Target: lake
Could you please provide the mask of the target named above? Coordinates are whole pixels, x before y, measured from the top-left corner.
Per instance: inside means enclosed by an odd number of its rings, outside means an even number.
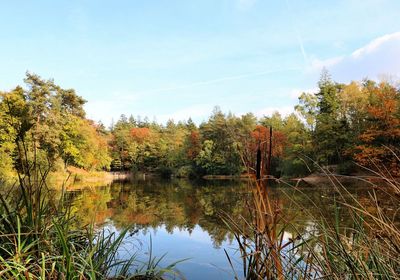
[[[165,266],[174,262],[186,259],[176,267],[187,279],[232,279],[234,275],[224,250],[229,254],[236,272],[240,277],[242,273],[242,266],[234,237],[220,217],[226,215],[236,218],[248,215],[248,204],[252,198],[251,189],[245,181],[207,181],[165,180],[151,178],[146,180],[117,181],[102,187],[86,188],[68,192],[74,203],[73,210],[82,225],[94,222],[98,227],[117,233],[126,228],[131,229],[120,252],[122,257],[137,252],[139,259],[145,261],[149,256],[150,246],[153,256],[160,257],[166,254],[160,263]],[[314,229],[315,219],[309,217],[323,217],[330,221],[334,219],[334,200],[338,195],[331,186],[315,188],[303,187],[296,189],[281,185],[275,185],[268,188],[270,195],[283,210],[285,217],[290,217],[293,229],[288,228],[284,238],[291,238],[298,232],[303,233]],[[354,186],[347,189],[350,193],[368,205],[369,189]],[[342,215],[342,222],[347,223],[346,215]],[[386,198],[385,202],[390,209],[390,200]]]

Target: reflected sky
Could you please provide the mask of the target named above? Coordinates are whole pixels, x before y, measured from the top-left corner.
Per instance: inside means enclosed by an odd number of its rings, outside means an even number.
[[[152,254],[158,257],[165,255],[160,263],[163,268],[176,261],[185,260],[177,265],[177,270],[188,279],[233,279],[234,275],[232,269],[227,261],[224,248],[232,258],[237,274],[242,275],[241,264],[236,245],[234,242],[227,241],[223,241],[218,248],[215,247],[213,241],[206,231],[197,225],[190,231],[176,228],[171,231],[167,230],[164,225],[147,231],[140,231],[133,235],[126,236],[124,245],[120,251],[121,257],[129,257],[130,253],[134,250],[138,252],[138,260],[145,262],[148,260],[150,247],[152,247]],[[111,223],[105,227],[111,231],[119,231]]]
[[[242,276],[242,265],[234,236],[221,219],[221,215],[227,215],[238,220],[242,217],[248,217],[252,193],[246,182],[224,181],[208,181],[192,182],[184,180],[165,180],[152,179],[144,181],[114,182],[104,187],[88,188],[68,193],[73,201],[73,210],[79,224],[84,225],[94,222],[98,228],[103,228],[117,233],[124,228],[131,228],[131,234],[127,236],[120,253],[122,257],[137,253],[139,260],[148,260],[151,237],[152,241],[152,255],[158,257],[165,256],[159,264],[166,266],[174,262],[187,259],[176,267],[188,279],[232,279],[234,273],[225,254],[224,248],[232,259],[237,275]],[[288,187],[274,186],[269,188],[269,195],[283,210],[285,218],[290,219],[291,227],[285,228],[285,238],[294,237],[298,234],[316,230],[315,219],[320,216],[327,220],[334,220],[334,200],[339,197],[332,187],[306,188],[295,189]],[[349,188],[351,194],[359,198],[364,204],[368,205],[369,190],[359,187]],[[351,227],[351,219],[346,219],[346,214],[343,210],[342,223]],[[381,201],[390,207],[390,200],[385,196]]]

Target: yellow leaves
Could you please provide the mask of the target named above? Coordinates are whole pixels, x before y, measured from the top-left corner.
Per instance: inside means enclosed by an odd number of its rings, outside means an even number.
[[[361,85],[357,82],[352,81],[349,85],[344,86],[343,90],[338,92],[338,97],[340,101],[341,107],[341,109],[343,113],[359,111],[365,111],[365,107],[367,106],[368,102],[368,93],[364,91]]]
[[[397,146],[400,142],[400,121],[399,117],[400,107],[400,98],[398,90],[394,87],[387,83],[381,83],[378,85],[370,85],[365,88],[369,95],[369,103],[366,109],[367,117],[368,122],[364,132],[359,135],[359,140],[363,143],[355,148],[356,152],[353,158],[361,165],[365,166],[381,168],[383,167],[394,175],[400,175],[399,168],[400,163],[398,161],[396,155],[399,151]]]
[[[151,138],[150,137],[150,129],[146,127],[141,128],[141,127],[137,128],[132,128],[130,132],[130,134],[136,141],[141,143],[147,139]]]

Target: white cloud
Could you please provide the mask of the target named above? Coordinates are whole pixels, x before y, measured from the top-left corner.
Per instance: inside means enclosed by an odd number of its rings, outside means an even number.
[[[85,104],[85,109],[87,113],[87,117],[95,121],[100,121],[106,125],[110,125],[112,120],[116,121],[120,116],[122,114],[130,115],[132,112],[130,109],[130,107],[140,100],[141,96],[137,94],[132,94],[131,92],[119,91],[112,91],[108,96],[101,99],[96,99],[89,102]]]
[[[159,115],[157,117],[157,121],[158,119],[161,123],[165,123],[169,120],[172,119],[175,121],[182,121],[186,120],[190,117],[191,118],[198,123],[204,119],[209,115],[210,115],[213,109],[214,105],[206,104],[199,104],[197,105],[191,106],[171,113]]]
[[[271,116],[273,113],[278,112],[284,117],[289,115],[294,112],[293,106],[283,106],[279,107],[266,107],[262,109],[255,112],[255,116],[260,117],[267,116]]]
[[[376,38],[364,46],[354,51],[349,55],[331,58],[324,60],[315,59],[312,63],[310,70],[310,72],[320,72],[323,67],[327,68],[332,75],[334,80],[342,82],[347,82],[351,80],[360,80],[364,78],[378,79],[382,76],[400,76],[400,32],[389,34]]]
[[[386,46],[387,48],[387,44],[390,45],[394,42],[396,42],[400,44],[400,32],[395,32],[397,33],[388,34],[377,38],[370,42],[370,43],[363,47],[358,49],[351,54],[351,57],[356,59],[361,58],[365,56],[380,50],[381,48]]]
[[[344,60],[344,57],[342,56],[338,57],[335,57],[323,60],[315,59],[314,58],[311,62],[311,71],[316,71],[320,72],[323,68],[331,68],[338,64]]]
[[[294,100],[297,100],[300,95],[305,92],[308,93],[314,93],[318,92],[318,88],[316,87],[312,88],[304,89],[299,89],[295,88],[290,91],[289,93],[289,97]]]

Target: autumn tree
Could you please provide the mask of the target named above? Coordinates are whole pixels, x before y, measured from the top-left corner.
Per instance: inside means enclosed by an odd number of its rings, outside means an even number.
[[[54,167],[57,160],[62,159],[67,163],[80,165],[77,160],[71,160],[74,155],[86,159],[90,158],[88,151],[92,151],[93,156],[108,154],[105,142],[100,146],[93,139],[100,141],[96,129],[92,129],[92,133],[85,136],[78,134],[88,126],[83,107],[85,100],[78,96],[73,89],[64,89],[55,84],[53,80],[45,80],[34,74],[26,73],[25,88],[19,86],[9,92],[2,93],[1,101],[2,115],[2,128],[0,135],[8,134],[8,142],[13,144],[7,146],[15,167],[23,174],[29,170],[20,170],[33,164],[45,167]],[[79,145],[72,146],[72,138],[76,139],[75,144],[80,141],[91,143],[78,149]],[[104,161],[99,165],[95,164],[83,165],[98,168],[104,167],[108,164]],[[103,157],[107,162],[107,156]]]
[[[279,175],[278,172],[279,169],[278,164],[282,157],[284,153],[284,148],[286,144],[286,138],[284,134],[280,131],[275,130],[271,127],[273,126],[267,127],[261,125],[257,125],[255,129],[250,133],[250,141],[247,142],[247,147],[244,159],[247,167],[249,168],[251,172],[256,172],[257,154],[260,153],[261,166],[261,174],[268,175]],[[269,157],[271,153],[271,160]]]
[[[70,116],[68,120],[64,125],[60,137],[61,142],[60,149],[60,154],[64,161],[65,165],[71,165],[83,168],[87,170],[96,170],[109,169],[111,160],[108,150],[108,144],[106,138],[100,134],[99,134],[96,126],[93,122],[74,116]]]
[[[396,176],[400,176],[400,163],[398,157],[400,153],[400,91],[392,85],[386,82],[382,82],[378,84],[369,82],[365,84],[365,89],[369,94],[369,103],[366,108],[367,116],[366,128],[359,136],[361,143],[356,148],[355,158],[361,165],[379,169],[386,172],[387,170]]]

